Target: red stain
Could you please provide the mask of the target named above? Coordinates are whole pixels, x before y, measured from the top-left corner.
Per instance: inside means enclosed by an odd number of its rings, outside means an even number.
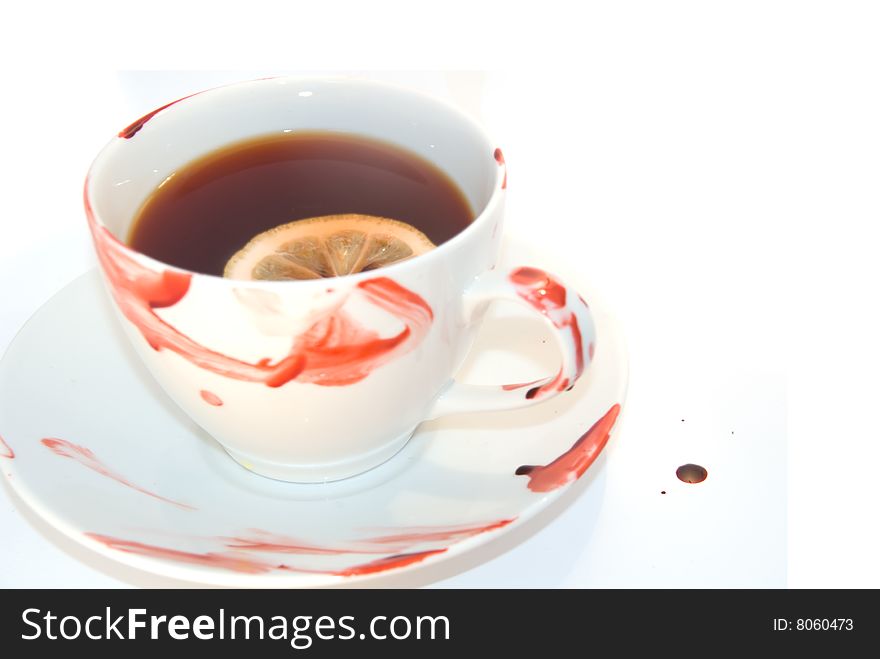
[[[583,339],[576,316],[572,314],[568,325],[574,341],[576,349],[576,366],[575,379],[579,378],[584,369],[583,344]]]
[[[285,566],[263,562],[248,556],[238,556],[233,554],[203,553],[195,553],[165,548],[133,541],[129,541],[93,533],[85,533],[86,536],[103,544],[112,549],[128,553],[149,557],[175,561],[251,574],[258,574],[276,570],[290,569]]]
[[[86,448],[61,439],[53,438],[44,438],[40,442],[57,455],[71,459],[102,475],[112,479],[125,486],[154,498],[174,505],[183,509],[196,510],[193,506],[181,503],[168,499],[129,482],[123,477],[106,466],[95,456],[93,452]]]
[[[189,290],[192,274],[173,271],[154,272],[131,257],[126,248],[105,228],[98,225],[86,194],[85,205],[100,264],[110,284],[111,293],[124,316],[133,323],[154,350],[167,349],[208,371],[234,379],[279,387],[292,380],[326,386],[342,386],[362,380],[373,370],[415,348],[426,336],[433,320],[432,310],[423,298],[384,276],[361,282],[352,291],[400,321],[404,328],[394,337],[380,338],[375,332],[361,326],[343,309],[334,309],[318,320],[303,334],[293,339],[291,351],[274,363],[268,358],[249,363],[212,350],[194,341],[158,316],[154,310],[180,302]]]
[[[158,113],[179,102],[192,97],[202,92],[197,92],[181,98],[164,105],[150,112],[128,126],[117,134],[119,138],[130,139],[143,128],[144,125]]]
[[[590,360],[592,361],[594,357],[595,349],[594,343],[590,342],[588,346],[588,355]]]
[[[316,574],[328,574],[345,577],[374,574],[419,563],[429,557],[446,552],[448,547],[413,552],[409,548],[418,543],[443,541],[452,542],[505,527],[515,519],[504,519],[488,524],[404,528],[393,534],[377,536],[355,541],[347,548],[329,548],[258,530],[250,531],[252,537],[220,537],[225,549],[231,551],[196,553],[162,547],[90,533],[84,535],[116,550],[151,557],[253,574],[282,570]],[[396,553],[338,570],[322,570],[302,568],[254,558],[246,552],[302,554],[306,555],[387,554],[390,547]]]
[[[215,394],[207,390],[200,390],[200,394],[203,400],[210,405],[215,406],[223,406],[223,401]]]
[[[494,157],[498,164],[504,167],[504,178],[502,184],[502,189],[506,189],[507,185],[507,172],[505,160],[502,152],[500,148],[496,148],[494,152]]]
[[[571,334],[575,349],[575,372],[572,379],[564,378],[561,369],[549,383],[530,389],[525,396],[531,399],[553,390],[562,391],[566,389],[582,375],[584,368],[584,351],[583,340],[577,318],[572,309],[566,306],[569,298],[566,288],[550,274],[537,268],[521,267],[511,273],[509,278],[516,290],[517,294],[537,310],[551,320],[555,327],[568,330]],[[582,298],[576,297],[582,302]]]
[[[382,277],[358,283],[357,289],[373,304],[399,319],[404,326],[404,330],[392,337],[380,339],[376,333],[361,326],[342,309],[316,323],[294,342],[293,352],[304,357],[304,369],[297,377],[297,381],[329,386],[347,385],[364,379],[370,372],[413,348],[423,340],[433,320],[433,312],[422,298],[388,278]]]
[[[5,442],[4,438],[0,434],[0,457],[11,459],[15,459],[15,454],[11,447]]]
[[[366,563],[341,570],[333,571],[332,574],[339,576],[356,576],[360,575],[373,574],[399,568],[421,562],[430,556],[439,554],[445,552],[446,548],[441,549],[408,553],[390,556]]]
[[[516,518],[498,520],[492,523],[480,525],[463,525],[443,527],[423,527],[403,530],[393,534],[370,538],[366,542],[382,545],[405,543],[444,542],[455,542],[490,531],[502,528],[512,523]]]
[[[277,535],[257,529],[251,530],[249,536],[241,537],[221,538],[227,548],[247,551],[281,553],[325,555],[358,554],[384,554],[391,550],[399,554],[410,552],[414,545],[429,542],[454,542],[486,532],[501,528],[513,522],[515,518],[501,520],[487,524],[428,527],[414,527],[394,529],[395,533],[370,537],[352,541],[345,546],[331,547],[317,545],[293,538]]]
[[[212,552],[198,553],[166,548],[134,541],[130,541],[94,533],[84,533],[87,537],[115,550],[143,556],[250,574],[261,574],[273,571],[289,571],[316,574],[328,574],[345,577],[374,574],[407,566],[420,562],[433,555],[444,553],[446,549],[424,551],[388,556],[365,563],[338,570],[325,570],[303,569],[256,559],[248,555],[233,552],[219,553]]]
[[[311,555],[337,555],[351,553],[351,549],[335,548],[316,545],[294,538],[274,534],[254,528],[249,537],[224,537],[220,538],[227,548],[253,552],[285,553]],[[359,549],[357,553],[371,553]],[[383,553],[388,550],[382,550],[375,553]]]
[[[569,389],[569,378],[562,378],[562,370],[560,369],[552,380],[543,385],[533,387],[527,391],[525,397],[530,400],[553,390],[562,391]]]
[[[543,380],[536,380],[532,381],[523,383],[517,383],[507,384],[501,385],[502,390],[507,391],[515,390],[529,386],[534,385]]]
[[[566,303],[567,295],[566,288],[545,271],[529,267],[521,267],[511,272],[509,277],[516,287],[518,294],[543,313],[547,313],[551,310],[562,309]]]
[[[548,465],[542,466],[523,465],[516,470],[516,475],[527,475],[529,479],[528,488],[535,492],[549,492],[578,479],[594,461],[607,443],[612,428],[620,412],[620,404],[614,404],[610,410],[579,438],[571,448]]]

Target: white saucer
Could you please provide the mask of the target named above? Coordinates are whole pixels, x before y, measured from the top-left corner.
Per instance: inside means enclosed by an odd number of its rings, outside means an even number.
[[[303,587],[349,583],[433,564],[471,549],[525,522],[560,496],[596,457],[624,399],[627,376],[625,350],[615,323],[578,282],[574,282],[594,311],[598,334],[595,362],[574,389],[545,404],[522,410],[453,417],[423,424],[408,445],[388,462],[363,475],[340,482],[318,485],[285,484],[255,475],[237,465],[166,397],[132,352],[118,325],[96,272],[90,272],[61,290],[28,321],[0,361],[0,468],[21,498],[49,523],[73,539],[115,561],[168,577],[224,586]],[[474,383],[530,382],[558,367],[554,344],[540,319],[514,306],[501,305],[491,310],[460,378]],[[527,263],[566,275],[545,255],[531,253],[521,242],[507,241],[501,266]],[[548,466],[529,471],[524,465]]]

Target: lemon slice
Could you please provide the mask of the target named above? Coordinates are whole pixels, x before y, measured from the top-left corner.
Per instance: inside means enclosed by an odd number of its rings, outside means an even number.
[[[357,214],[343,214],[318,217],[294,221],[265,231],[252,239],[227,262],[223,277],[245,280],[295,280],[325,278],[356,273],[376,269],[425,253],[436,246],[422,232],[407,223],[387,218]]]

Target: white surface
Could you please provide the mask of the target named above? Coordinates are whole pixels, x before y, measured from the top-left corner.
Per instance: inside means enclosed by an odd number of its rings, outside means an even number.
[[[89,15],[78,5],[58,6],[49,22],[43,7],[14,6],[1,48],[15,102],[5,102],[0,130],[6,156],[0,160],[6,211],[0,219],[0,347],[45,299],[93,263],[80,210],[81,174],[111,133],[154,105],[230,76],[211,74],[165,76],[162,90],[105,72],[110,68],[247,67],[271,74],[295,66],[345,67],[503,68],[509,72],[506,87],[493,77],[482,111],[503,144],[510,167],[509,221],[562,246],[587,280],[611,302],[628,335],[632,367],[628,417],[603,469],[609,484],[598,519],[576,503],[515,549],[442,584],[456,585],[651,585],[720,585],[747,571],[735,551],[754,537],[737,525],[706,527],[706,519],[755,515],[769,527],[783,523],[785,483],[752,478],[747,465],[783,448],[786,420],[793,439],[789,447],[789,584],[794,585],[879,585],[875,474],[880,455],[874,416],[880,360],[874,287],[878,278],[874,230],[880,207],[876,187],[880,138],[878,7],[870,2],[604,3],[600,6],[545,2],[541,11],[499,2],[449,4],[428,16],[413,6],[297,6],[296,19],[259,1],[228,15],[228,28],[255,36],[230,42],[228,29],[200,30],[201,7],[168,9],[158,0],[150,13],[135,5]],[[150,580],[112,570],[97,571],[79,561],[86,552],[59,547],[9,502],[0,503],[2,585],[150,585]],[[714,483],[716,454],[696,458],[729,428],[737,432],[721,467],[740,478],[726,508],[692,488],[682,490],[687,506],[657,510],[669,501],[639,496],[678,486],[671,471],[679,460],[704,459]],[[784,546],[778,543],[754,578],[741,583],[778,583],[784,579]],[[480,76],[461,77],[452,89],[466,88]],[[427,87],[443,87],[437,75]],[[685,524],[697,534],[681,536]]]

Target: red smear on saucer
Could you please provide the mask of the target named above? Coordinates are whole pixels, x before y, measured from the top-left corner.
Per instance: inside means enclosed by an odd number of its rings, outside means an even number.
[[[487,524],[471,525],[443,526],[404,528],[388,535],[374,537],[366,539],[367,543],[384,545],[404,543],[445,542],[453,542],[505,527],[513,522],[515,518],[510,519],[504,519]]]
[[[86,536],[103,544],[112,549],[124,552],[153,558],[157,558],[251,574],[265,573],[275,570],[290,569],[286,566],[272,564],[257,560],[245,555],[211,553],[196,553],[177,550],[131,541],[93,533],[85,533]]]
[[[404,527],[384,530],[387,534],[352,540],[334,547],[318,545],[300,539],[283,536],[256,529],[242,536],[221,538],[227,548],[244,551],[317,555],[366,554],[383,554],[393,551],[399,554],[411,552],[416,544],[441,542],[453,543],[479,534],[501,528],[513,522],[515,518],[501,520],[487,524],[442,526]]]
[[[200,395],[204,401],[213,406],[223,406],[223,402],[221,398],[212,392],[202,389],[204,390],[200,390]]]
[[[93,452],[86,448],[58,438],[44,438],[40,442],[57,455],[71,459],[88,468],[125,486],[154,498],[171,504],[183,509],[196,510],[193,506],[168,499],[132,483],[100,462]]]
[[[356,576],[360,575],[373,574],[399,568],[421,562],[430,556],[439,554],[445,552],[446,548],[441,549],[416,552],[385,557],[371,562],[332,572],[332,574],[339,576]]]
[[[571,448],[552,462],[543,466],[523,465],[516,470],[516,475],[527,475],[529,479],[528,489],[537,492],[549,492],[578,479],[594,461],[607,443],[612,428],[620,412],[620,404],[614,404],[608,412],[577,440]]]
[[[10,446],[5,442],[4,438],[0,434],[0,457],[11,459],[15,458],[14,452]]]

